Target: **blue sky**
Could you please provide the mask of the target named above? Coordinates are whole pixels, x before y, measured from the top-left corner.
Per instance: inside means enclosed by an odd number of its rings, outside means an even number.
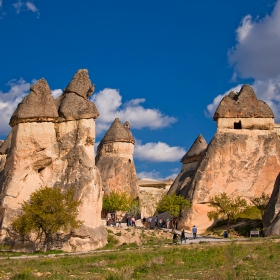
[[[208,143],[215,134],[216,125],[212,118],[215,109],[224,94],[233,88],[236,92],[246,82],[253,86],[259,99],[265,100],[273,109],[276,121],[280,122],[280,1],[262,0],[212,0],[134,1],[51,0],[47,1],[37,0],[0,0],[0,135],[3,140],[10,130],[7,122],[16,106],[29,91],[30,85],[43,77],[47,80],[55,97],[65,88],[77,70],[84,68],[88,69],[91,81],[97,86],[92,99],[96,104],[101,115],[96,121],[98,143],[116,117],[120,118],[122,122],[130,121],[132,133],[136,139],[134,160],[139,177],[162,178],[174,177],[180,171],[181,165],[179,161],[192,144],[200,132]]]

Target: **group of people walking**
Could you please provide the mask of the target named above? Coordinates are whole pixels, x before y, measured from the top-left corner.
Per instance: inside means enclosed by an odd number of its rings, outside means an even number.
[[[181,244],[184,242],[186,243],[187,238],[186,235],[185,230],[183,229],[180,236],[180,240]],[[196,239],[197,237],[197,229],[195,225],[192,228],[193,239]],[[178,241],[178,235],[175,231],[173,237],[173,243],[177,243]]]
[[[150,217],[146,220],[145,216],[142,221],[144,221],[143,222],[144,227],[150,228],[150,229],[154,227],[157,228],[177,229],[178,222],[177,218],[170,219],[168,218],[165,220],[161,218],[158,218],[158,216],[153,217],[155,218]]]

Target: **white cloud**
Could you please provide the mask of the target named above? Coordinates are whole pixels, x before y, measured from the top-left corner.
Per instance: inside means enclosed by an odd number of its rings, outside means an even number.
[[[100,134],[108,129],[114,120],[115,118],[119,118],[122,122],[129,121],[131,128],[137,129],[141,129],[146,127],[152,129],[162,128],[169,126],[173,123],[176,122],[176,118],[165,115],[157,109],[146,109],[140,104],[145,102],[145,99],[134,99],[122,104],[122,97],[118,91],[114,89],[105,88],[105,89],[93,95],[91,99],[97,107],[100,115],[96,121],[96,131],[97,135]]]
[[[35,79],[33,79],[30,84],[23,79],[21,78],[18,80],[15,79],[10,81],[6,84],[11,88],[6,92],[4,92],[0,90],[0,116],[1,122],[0,131],[0,135],[7,135],[11,129],[9,125],[9,121],[13,113],[17,106],[22,100],[29,92],[30,88],[31,85],[36,83],[38,81]],[[56,97],[62,93],[62,89],[56,89],[52,91],[52,96]]]
[[[31,84],[20,78],[19,80],[13,80],[8,83],[10,87],[9,91],[5,93],[1,91],[0,92],[0,120],[1,118],[0,134],[3,135],[8,134],[11,129],[9,125],[9,121],[12,114],[17,106],[19,102],[21,102],[24,97],[28,92]]]
[[[2,7],[2,0],[0,0],[0,10]]]
[[[29,10],[35,13],[39,11],[34,4],[28,1],[28,2],[25,3],[26,6],[28,10]]]
[[[268,79],[278,78],[280,71],[280,5],[280,1],[278,0],[271,15],[267,15],[263,18],[254,21],[250,15],[245,16],[241,22],[241,25],[236,29],[237,38],[236,36],[237,44],[228,52],[229,61],[239,76],[243,78],[252,78],[261,80]]]
[[[61,95],[63,91],[61,90],[63,89],[54,89],[56,90],[52,90],[52,95],[55,99],[56,98],[60,95]]]
[[[276,122],[280,122],[280,27],[280,0],[278,0],[271,15],[267,15],[263,18],[254,21],[251,15],[247,15],[242,19],[241,24],[236,30],[237,37],[236,38],[237,43],[228,53],[229,61],[234,70],[233,79],[235,82],[238,78],[253,78],[254,80],[251,85],[259,99],[264,101],[270,106],[274,113]],[[242,84],[237,85],[237,86],[214,98],[213,102],[207,106],[207,110],[205,112],[206,116],[212,116],[224,95],[228,94],[231,90],[238,92]]]
[[[24,3],[19,0],[19,1],[13,4],[13,6],[15,9],[17,14],[20,14],[21,11],[23,6],[24,6]]]
[[[164,177],[162,176],[160,172],[153,170],[149,172],[144,171],[137,173],[137,177],[140,179],[147,179],[156,180],[160,180],[175,179],[177,177],[178,173],[174,173],[169,175],[170,176]]]
[[[19,14],[23,11],[30,11],[37,14],[37,18],[39,18],[40,14],[38,9],[35,5],[35,4],[29,1],[25,2],[23,2],[20,0],[17,1],[19,2],[14,3],[13,6],[15,9],[17,14]]]
[[[165,143],[161,142],[154,143],[152,142],[147,143],[143,145],[142,146],[141,141],[137,140],[135,144],[135,147],[134,158],[140,160],[140,161],[161,162],[173,162],[178,161],[183,157],[186,152],[184,148],[178,146],[174,146],[172,147]]]

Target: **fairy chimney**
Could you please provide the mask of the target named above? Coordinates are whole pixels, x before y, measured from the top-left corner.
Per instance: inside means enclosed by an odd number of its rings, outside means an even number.
[[[139,190],[137,177],[134,162],[133,160],[134,146],[135,141],[131,132],[129,122],[125,122],[124,126],[117,117],[97,147],[96,165],[100,171],[103,183],[103,189],[106,195],[112,191],[126,192],[134,198],[139,197]]]
[[[191,147],[181,160],[182,164],[182,167],[180,172],[171,186],[168,192],[168,194],[177,193],[175,194],[180,195],[185,196],[186,194],[192,178],[195,173],[197,167],[200,160],[205,152],[207,148],[207,144],[204,138],[200,133],[199,135],[194,142]]]
[[[0,203],[1,243],[17,244],[9,234],[9,230],[12,220],[21,212],[21,204],[29,199],[31,193],[45,186],[66,189],[74,185],[76,191],[75,195],[81,202],[79,209],[78,219],[83,221],[83,225],[79,229],[75,229],[73,235],[62,245],[62,249],[68,251],[76,250],[83,251],[89,251],[104,246],[107,241],[107,233],[101,221],[102,200],[103,194],[100,174],[95,164],[94,152],[95,132],[95,119],[99,114],[93,102],[87,100],[94,88],[88,76],[88,71],[84,69],[78,71],[61,96],[54,100],[47,82],[43,78],[30,88],[30,92],[18,106],[11,118],[10,123],[12,130],[5,142],[1,145],[0,152],[6,156],[6,161],[0,176],[1,205]],[[25,245],[20,243],[23,250]]]
[[[211,197],[218,195],[224,192],[231,197],[240,196],[249,200],[264,193],[271,195],[275,181],[280,171],[280,143],[277,134],[274,129],[274,116],[272,111],[266,103],[257,99],[253,89],[248,85],[244,85],[238,93],[232,92],[223,98],[218,107],[214,115],[214,119],[217,123],[217,131],[207,148],[199,163],[185,194],[192,204],[190,209],[184,213],[182,218],[178,226],[190,229],[194,223],[201,232],[212,226],[214,222],[208,219],[207,214],[211,209],[208,203]]]

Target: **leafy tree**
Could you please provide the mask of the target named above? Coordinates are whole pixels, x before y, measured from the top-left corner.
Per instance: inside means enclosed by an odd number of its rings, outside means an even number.
[[[61,188],[55,188],[45,187],[33,192],[30,196],[30,200],[22,204],[22,214],[17,217],[12,223],[12,228],[15,233],[19,235],[25,240],[33,241],[36,245],[43,243],[44,250],[50,250],[54,241],[59,236],[58,232],[62,230],[66,233],[70,231],[71,234],[71,228],[79,228],[83,222],[77,219],[78,213],[78,206],[80,205],[80,201],[74,199],[75,190],[73,186],[66,191],[64,193]]]
[[[135,217],[139,216],[141,213],[140,203],[139,199],[134,199],[132,203],[129,210],[127,212],[128,215]]]
[[[250,200],[252,201],[251,202],[260,210],[261,214],[262,218],[263,217],[266,207],[269,201],[270,196],[264,193],[261,194],[263,195],[254,198]]]
[[[243,199],[239,196],[232,198],[230,197],[225,193],[224,192],[219,195],[214,196],[210,199],[209,204],[211,207],[215,208],[215,210],[208,212],[207,215],[210,220],[217,219],[221,218],[226,220],[228,229],[229,229],[230,222],[231,223],[237,219],[242,212],[246,209],[247,205],[247,203],[245,199]]]
[[[190,208],[190,204],[191,205],[188,199],[184,198],[183,196],[177,195],[175,193],[171,195],[164,194],[157,207],[157,211],[161,213],[165,212],[169,212],[171,216],[175,217],[179,217],[179,216],[185,208]]]
[[[120,192],[112,191],[111,192],[103,197],[103,203],[102,210],[105,211],[109,212],[122,211],[127,211],[131,208],[133,204],[133,200],[131,196],[128,194],[124,192]]]

